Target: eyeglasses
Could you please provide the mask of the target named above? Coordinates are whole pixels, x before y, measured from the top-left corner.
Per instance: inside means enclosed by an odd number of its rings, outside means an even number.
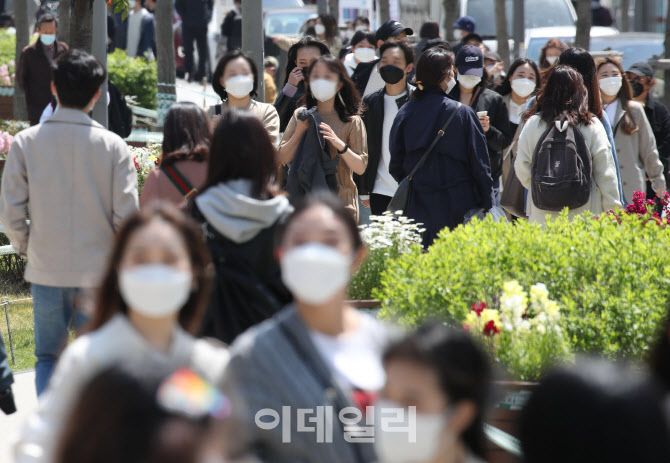
[[[643,76],[639,76],[635,74],[631,73],[626,73],[626,77],[630,80],[636,82],[637,82],[643,85],[647,85],[651,80],[649,77]]]

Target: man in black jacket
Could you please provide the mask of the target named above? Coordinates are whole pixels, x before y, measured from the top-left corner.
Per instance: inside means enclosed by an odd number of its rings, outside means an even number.
[[[385,211],[397,188],[398,184],[389,172],[390,153],[389,148],[389,136],[395,117],[403,105],[408,101],[414,88],[407,83],[407,75],[412,71],[414,64],[414,50],[404,41],[390,40],[381,45],[380,52],[379,72],[386,85],[382,89],[367,96],[364,100],[364,104],[367,109],[363,116],[368,138],[368,164],[365,174],[356,177],[359,193],[363,206],[370,208],[372,215],[381,215]]]
[[[212,17],[213,5],[213,0],[176,0],[175,7],[182,20],[182,32],[184,45],[185,61],[185,69],[189,76],[189,81],[193,81],[194,76],[196,81],[200,81],[204,77],[211,77],[211,66],[209,66],[209,48],[207,40],[208,25]],[[194,75],[194,40],[197,44],[198,52],[198,70]]]
[[[652,90],[657,83],[654,74],[653,68],[648,64],[644,62],[640,62],[632,65],[626,73],[626,75],[631,85],[633,92],[633,100],[638,102],[644,105],[645,113],[653,131],[660,159],[664,167],[664,173],[667,183],[670,179],[670,112],[666,106],[655,100],[652,94]],[[656,196],[652,189],[648,181],[648,186],[647,190],[649,199],[654,199]]]
[[[229,51],[237,49],[241,49],[242,44],[241,40],[242,22],[242,0],[234,0],[234,9],[227,13],[221,27],[221,33],[227,40],[227,50]]]
[[[352,79],[360,95],[364,97],[378,91],[384,87],[384,82],[381,78],[379,72],[379,59],[366,63],[360,63],[352,75]],[[375,38],[377,42],[377,47],[380,48],[382,44],[390,39],[403,40],[408,36],[413,35],[413,29],[404,27],[399,21],[390,20],[386,22],[376,31]]]

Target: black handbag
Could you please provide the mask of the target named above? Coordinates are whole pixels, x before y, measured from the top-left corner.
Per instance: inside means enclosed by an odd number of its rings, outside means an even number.
[[[408,205],[410,196],[412,179],[416,173],[422,166],[433,149],[438,142],[444,135],[448,127],[462,105],[459,101],[456,108],[452,113],[429,147],[424,153],[416,165],[409,174],[408,176],[401,181],[396,191],[387,208],[387,212],[396,213],[394,212],[400,211],[405,212]]]

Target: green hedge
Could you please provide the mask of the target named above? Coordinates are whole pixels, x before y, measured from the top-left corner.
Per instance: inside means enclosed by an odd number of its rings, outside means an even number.
[[[139,106],[149,109],[157,109],[157,65],[155,60],[147,61],[140,58],[131,58],[122,50],[118,49],[113,53],[108,56],[108,66],[109,78],[112,83],[117,86],[122,93],[127,96],[131,96],[135,98]]]
[[[0,29],[0,65],[7,64],[11,61],[15,59],[16,51],[16,38],[15,33],[11,33],[6,30],[8,29]]]
[[[383,302],[382,316],[413,327],[430,318],[459,324],[474,302],[485,301],[490,305],[496,305],[504,282],[515,279],[524,287],[543,282],[564,313],[564,324],[572,350],[576,352],[598,352],[606,355],[633,358],[642,357],[653,339],[670,303],[670,229],[645,222],[635,216],[622,216],[619,225],[612,215],[596,220],[588,215],[570,221],[564,216],[542,228],[521,220],[515,224],[497,223],[489,218],[452,231],[445,230],[426,254],[417,251],[389,263],[376,296]]]

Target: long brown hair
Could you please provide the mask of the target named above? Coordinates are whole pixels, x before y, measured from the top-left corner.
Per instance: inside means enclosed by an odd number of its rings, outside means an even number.
[[[202,194],[209,188],[223,182],[240,179],[250,180],[252,184],[251,193],[252,197],[259,200],[266,200],[275,196],[280,191],[277,185],[276,152],[269,135],[262,122],[249,112],[233,109],[224,111],[215,129],[211,147],[211,155],[209,160],[207,180],[201,190]]]
[[[588,125],[592,123],[592,115],[588,109],[588,93],[581,76],[571,66],[557,65],[549,76],[547,82],[540,90],[537,96],[536,103],[531,109],[524,114],[524,122],[537,113],[546,124],[551,125],[557,120],[565,118],[570,124],[575,125],[582,123]]]
[[[205,308],[209,300],[212,276],[211,271],[211,260],[203,239],[202,232],[195,223],[174,206],[166,203],[156,202],[130,215],[118,231],[97,296],[96,309],[88,330],[92,331],[101,327],[118,313],[127,315],[128,308],[120,292],[119,285],[119,267],[129,242],[133,234],[154,220],[161,220],[171,225],[182,237],[188,252],[197,290],[193,291],[185,304],[179,312],[179,322],[182,327],[191,334],[195,334],[200,327]]]
[[[611,57],[607,57],[597,62],[597,71],[599,71],[601,67],[607,64],[613,64],[618,70],[622,79],[622,86],[618,93],[618,97],[622,108],[625,112],[622,120],[621,127],[623,133],[627,135],[632,135],[640,130],[630,113],[629,109],[632,98],[632,91],[629,83],[625,76],[625,72],[621,64],[620,60]],[[616,121],[611,121],[613,127]]]
[[[203,110],[193,103],[189,102],[177,102],[171,107],[166,116],[164,126],[164,135],[162,147],[163,155],[161,162],[163,166],[168,166],[178,161],[187,159],[200,162],[207,160],[211,138],[211,133],[206,115]]]
[[[312,62],[305,80],[307,84],[304,99],[306,106],[310,108],[317,105],[317,101],[309,88],[309,81],[314,68],[318,63],[324,63],[330,71],[338,74],[340,82],[342,83],[342,88],[339,92],[340,96],[335,96],[335,108],[339,117],[342,122],[347,122],[351,121],[352,116],[360,115],[362,111],[361,104],[361,98],[353,82],[349,76],[342,62],[338,59],[330,55],[326,56],[322,56]]]
[[[547,69],[553,66],[547,61],[546,54],[548,49],[553,48],[557,48],[563,52],[569,48],[567,44],[563,41],[557,38],[553,38],[548,40],[546,44],[542,47],[539,59],[539,65],[540,69]]]

